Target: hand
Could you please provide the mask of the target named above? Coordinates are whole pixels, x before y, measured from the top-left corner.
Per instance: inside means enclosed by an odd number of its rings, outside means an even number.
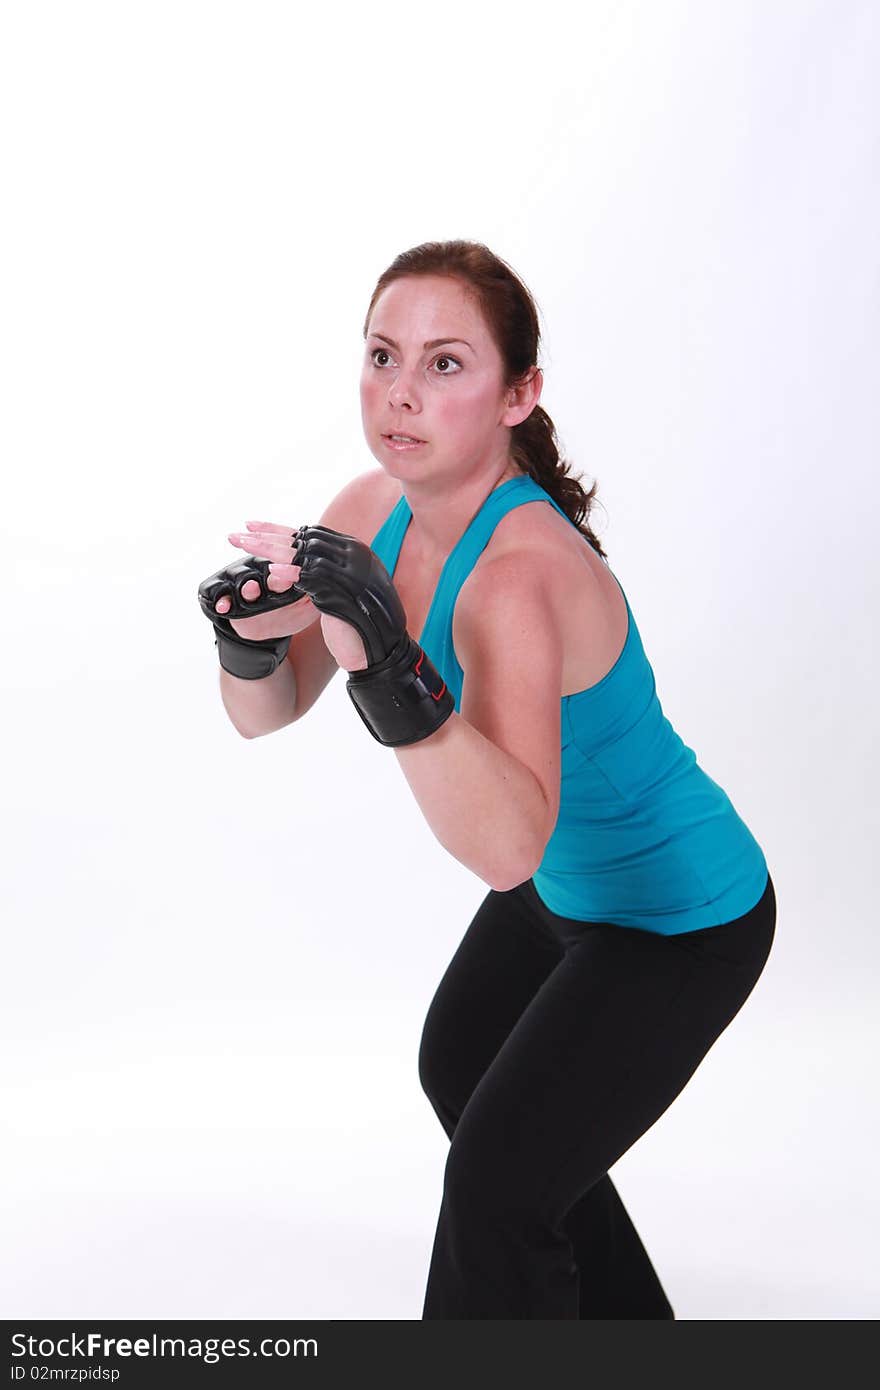
[[[319,613],[307,594],[295,603],[247,618],[228,619],[232,628],[240,636],[250,640],[260,640],[294,635],[314,623]],[[290,555],[294,528],[253,521],[246,522],[249,534],[234,533],[227,536],[230,542],[250,554],[269,558],[267,550],[256,548],[261,544],[271,546],[275,555]],[[272,592],[283,593],[294,584],[299,573],[299,567],[290,565],[278,565],[279,575],[271,574],[265,583]],[[241,593],[244,599],[254,601],[260,597],[260,585],[255,581],[249,581],[242,586]],[[229,597],[221,596],[214,606],[219,615],[227,613],[232,605]]]
[[[295,533],[293,528],[260,521],[247,521],[247,533],[230,533],[228,540],[249,554],[270,560],[270,574],[266,586],[273,592],[280,593],[286,591],[299,579],[300,567],[288,562]],[[243,619],[230,620],[233,629],[241,636],[254,640],[295,634],[312,623],[319,611],[307,595],[289,607]],[[349,671],[366,669],[368,663],[367,654],[359,634],[351,624],[328,613],[320,613],[321,627],[325,645],[340,667]],[[250,580],[241,590],[243,599],[257,599],[260,595],[259,584]],[[224,597],[218,600],[215,606],[218,613],[225,613],[231,605],[229,599]]]

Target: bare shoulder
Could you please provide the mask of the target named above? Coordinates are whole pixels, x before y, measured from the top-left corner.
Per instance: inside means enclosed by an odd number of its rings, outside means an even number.
[[[615,585],[603,562],[578,529],[540,498],[512,509],[500,519],[488,543],[460,590],[453,617],[453,642],[457,650],[466,648],[471,632],[479,633],[498,611],[497,592],[502,588],[509,594],[521,593],[523,582],[538,606],[545,609],[547,623],[562,633],[567,657],[562,694],[589,685],[596,661],[603,659],[604,648],[595,641],[609,623],[607,585]]]
[[[364,475],[365,479],[365,518],[368,523],[369,539],[370,542],[404,494],[398,480],[389,476],[380,466],[367,471]]]
[[[582,558],[583,552],[590,549],[585,537],[545,499],[533,499],[513,508],[500,518],[484,553],[488,560],[508,551],[520,552],[552,550],[560,560]]]
[[[545,579],[544,591],[548,597],[556,591],[566,593],[574,579],[582,581],[592,573],[591,562],[602,563],[581,533],[542,499],[535,499],[510,510],[499,520],[487,544],[463,585],[460,594],[465,606],[483,600],[493,587],[507,583],[519,573],[533,577],[542,573]]]
[[[352,536],[369,546],[402,494],[399,483],[378,466],[354,476],[335,496],[325,510],[318,523]]]

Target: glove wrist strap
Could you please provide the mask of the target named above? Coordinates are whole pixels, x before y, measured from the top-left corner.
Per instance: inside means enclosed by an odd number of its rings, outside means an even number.
[[[404,746],[423,740],[438,730],[455,710],[454,697],[428,656],[408,632],[404,631],[403,636],[387,658],[360,671],[350,672],[346,687],[350,697],[362,720],[376,740],[388,747]]]
[[[289,648],[291,638],[287,636],[276,639],[264,639],[260,641],[248,641],[235,634],[230,635],[215,625],[216,643],[221,667],[238,678],[252,680],[265,678],[273,673],[284,659]]]

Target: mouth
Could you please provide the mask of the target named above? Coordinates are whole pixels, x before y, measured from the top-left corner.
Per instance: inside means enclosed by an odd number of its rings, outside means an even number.
[[[399,434],[383,433],[381,437],[391,448],[400,449],[415,448],[427,442],[413,436]]]

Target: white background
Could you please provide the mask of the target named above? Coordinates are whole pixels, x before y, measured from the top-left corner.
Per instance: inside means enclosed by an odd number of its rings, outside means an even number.
[[[285,4],[45,4],[5,5],[0,40],[2,157],[3,653],[2,1315],[10,1317],[419,1319],[448,1143],[416,1076],[420,1030],[432,993],[487,887],[436,843],[395,760],[360,725],[338,674],[307,722],[258,741],[240,739],[221,708],[212,635],[195,601],[198,581],[236,556],[225,537],[251,517],[311,525],[344,481],[375,464],[362,437],[358,398],[363,320],[375,279],[398,252],[425,239],[480,239],[511,263],[537,297],[544,328],[545,405],[584,484],[600,481],[595,523],[636,616],[665,712],[761,842],[780,904],[775,946],[754,993],[675,1103],[612,1171],[680,1319],[862,1319],[878,1315],[876,1147],[878,418],[880,13],[873,2],[527,3],[334,7]]]

